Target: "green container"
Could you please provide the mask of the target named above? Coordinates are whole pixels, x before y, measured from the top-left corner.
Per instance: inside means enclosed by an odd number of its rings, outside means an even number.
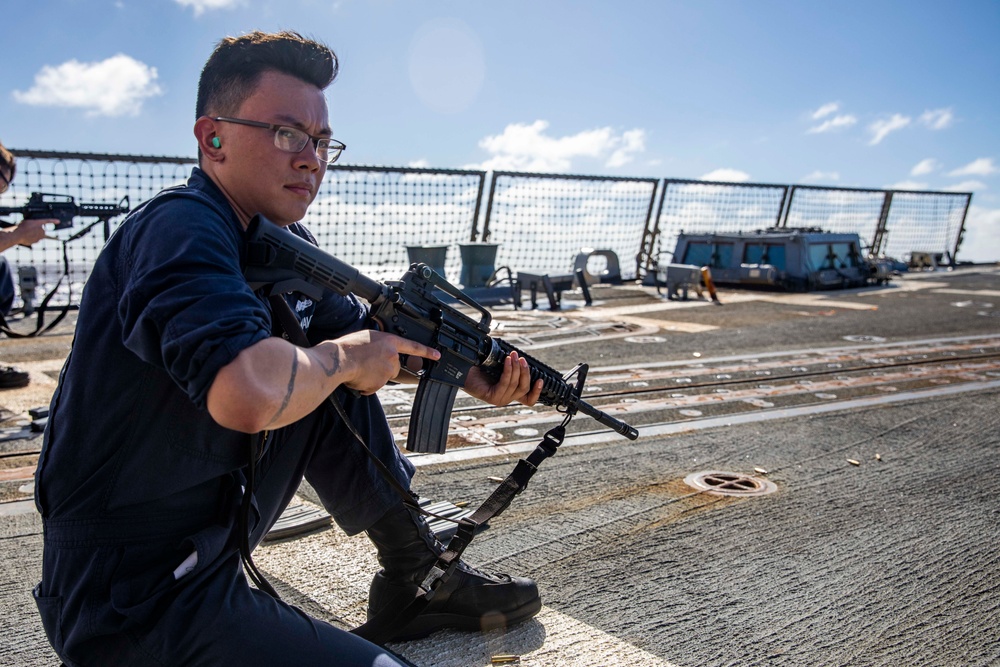
[[[465,243],[459,245],[462,263],[460,278],[460,283],[464,288],[485,287],[495,271],[495,263],[499,243]]]

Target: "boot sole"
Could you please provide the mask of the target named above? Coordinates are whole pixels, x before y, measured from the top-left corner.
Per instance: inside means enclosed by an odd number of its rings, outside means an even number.
[[[450,629],[486,632],[515,625],[534,617],[540,610],[542,605],[539,597],[529,603],[509,613],[496,612],[488,613],[480,617],[473,617],[443,613],[421,614],[408,624],[398,633],[387,641],[391,642],[401,642],[422,639],[439,630]]]

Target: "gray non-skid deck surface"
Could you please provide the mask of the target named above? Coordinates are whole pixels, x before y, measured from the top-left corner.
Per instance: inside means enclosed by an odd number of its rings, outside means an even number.
[[[441,632],[426,640],[393,646],[422,667],[479,667],[499,653],[519,655],[522,666],[869,665],[1000,665],[1000,464],[1000,389],[988,388],[966,393],[926,395],[895,403],[799,417],[567,448],[546,462],[525,493],[471,545],[467,560],[484,567],[537,578],[545,605],[538,618],[510,630],[483,635]],[[893,341],[926,336],[995,333],[997,317],[976,315],[962,300],[1000,302],[996,272],[984,279],[955,275],[932,279],[975,294],[953,294],[935,289],[856,296],[829,294],[828,299],[880,305],[879,311],[801,307],[804,315],[787,318],[788,327],[766,327],[768,305],[759,308],[764,322],[726,329],[725,307],[694,308],[698,318],[721,328],[707,334],[671,334],[663,356],[615,342],[552,348],[539,356],[561,367],[566,357],[605,355],[594,364],[628,363],[629,355],[654,355],[657,360],[689,358],[693,350],[716,354],[842,345],[845,333],[884,335]],[[368,583],[377,564],[366,538],[348,538],[332,529],[261,546],[255,560],[286,598],[318,616],[348,627],[362,622]],[[0,517],[0,545],[5,573],[0,580],[0,665],[57,665],[37,620],[29,590],[39,575],[41,544],[39,517],[29,513]],[[484,459],[419,468],[415,487],[428,498],[479,502],[494,488],[488,477],[507,474],[514,461]],[[773,495],[736,499],[697,494],[681,480],[690,473],[711,469],[752,473],[759,466],[779,488]],[[686,308],[669,315],[682,320]]]
[[[523,665],[985,665],[1000,663],[997,629],[1000,625],[1000,479],[996,473],[1000,426],[997,391],[864,409],[845,413],[703,431],[666,439],[565,450],[548,462],[526,493],[473,544],[469,559],[480,565],[537,578],[546,607],[539,619],[510,632],[480,636],[449,633],[395,647],[421,665],[486,665],[494,653],[519,653]],[[346,540],[334,532],[272,546],[258,560],[262,567],[321,606],[343,612],[347,624],[361,622],[368,575],[375,564],[365,540]],[[710,469],[752,471],[764,467],[780,489],[775,494],[750,498],[720,498],[694,492],[681,481],[688,473]],[[509,464],[483,462],[420,472],[416,483],[425,493],[478,500],[491,488],[487,477],[505,474]],[[346,562],[325,545],[338,542],[356,556]]]

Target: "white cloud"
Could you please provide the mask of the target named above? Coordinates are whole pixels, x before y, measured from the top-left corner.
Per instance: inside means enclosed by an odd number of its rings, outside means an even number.
[[[987,176],[1000,171],[993,163],[993,158],[979,158],[970,163],[953,171],[949,172],[948,176]]]
[[[183,7],[189,7],[193,8],[195,17],[202,15],[205,11],[220,9],[229,9],[238,6],[242,0],[175,0],[175,2]]]
[[[938,168],[938,164],[934,158],[927,158],[916,164],[911,170],[910,175],[913,176],[920,176],[930,174]]]
[[[158,74],[156,69],[123,54],[118,54],[103,61],[91,63],[82,63],[76,60],[71,60],[57,66],[44,66],[36,76],[32,88],[25,92],[13,91],[14,99],[20,103],[38,106],[52,106],[71,107],[87,109],[88,115],[101,115],[114,116],[138,114],[145,98],[162,94],[162,90],[156,81]]]
[[[430,168],[431,165],[427,159],[420,159],[409,162],[406,166],[410,168],[421,169],[425,169]]]
[[[700,177],[699,180],[710,181],[733,182],[746,182],[750,180],[750,175],[745,172],[736,169],[728,168],[719,168]]]
[[[581,158],[604,159],[606,167],[619,167],[631,161],[637,153],[644,151],[645,130],[635,129],[618,134],[610,127],[598,128],[563,137],[551,137],[546,132],[550,124],[542,119],[530,124],[516,123],[507,125],[501,134],[488,136],[479,141],[479,146],[493,156],[475,167],[479,169],[545,172],[564,172],[570,170],[575,159]]]
[[[920,122],[926,125],[933,130],[939,130],[944,129],[950,126],[953,120],[953,111],[949,108],[943,108],[945,109],[929,110],[923,113],[920,118]]]
[[[808,129],[807,133],[823,133],[852,126],[858,122],[858,118],[851,114],[832,115],[839,111],[840,105],[836,101],[822,105],[810,115],[813,120],[825,119],[823,122]],[[892,132],[910,125],[913,118],[896,113],[889,118],[875,121],[868,128],[873,135],[869,145],[876,145]],[[933,130],[940,130],[951,126],[955,115],[950,107],[925,111],[918,119],[920,123]]]
[[[837,172],[825,172],[817,170],[799,179],[802,182],[823,182],[838,181],[841,175]]]
[[[837,116],[809,129],[806,133],[822,133],[837,129],[851,126],[857,122],[857,117],[847,114]]]
[[[891,118],[877,121],[871,124],[869,128],[873,135],[869,145],[876,145],[882,141],[887,135],[894,131],[904,128],[910,124],[912,118],[896,113]]]
[[[884,186],[886,189],[893,190],[900,190],[923,191],[930,189],[928,183],[906,180]]]
[[[641,129],[634,129],[624,132],[621,136],[620,145],[614,151],[605,164],[606,167],[613,168],[620,167],[632,161],[635,154],[645,151],[645,131]]]
[[[985,262],[995,262],[1000,261],[1000,209],[987,209],[971,204],[967,217],[964,237],[957,254],[957,258],[964,261]]]
[[[953,192],[970,192],[972,191],[985,189],[988,187],[983,182],[975,180],[968,180],[942,188],[944,191]]]
[[[839,109],[839,103],[835,102],[831,102],[823,105],[811,115],[812,119],[816,120],[835,112]]]

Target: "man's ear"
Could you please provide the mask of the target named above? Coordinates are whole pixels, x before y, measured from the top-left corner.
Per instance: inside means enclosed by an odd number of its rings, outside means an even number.
[[[217,123],[207,116],[202,116],[196,120],[194,127],[194,134],[197,140],[200,154],[206,159],[212,161],[219,162],[224,159],[224,149],[220,138],[217,134]]]

